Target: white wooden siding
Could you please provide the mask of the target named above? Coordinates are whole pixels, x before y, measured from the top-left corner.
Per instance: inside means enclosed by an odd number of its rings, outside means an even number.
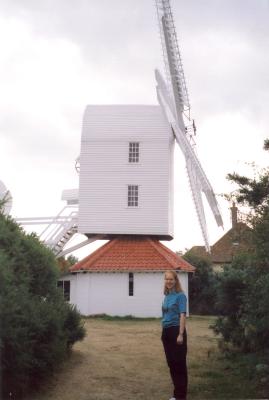
[[[161,317],[161,307],[163,299],[163,285],[164,275],[162,272],[150,273],[134,273],[134,296],[129,296],[129,273],[79,273],[68,277],[71,281],[71,292],[70,303],[74,304],[83,315],[88,315],[105,314],[113,316],[122,316],[131,315],[137,317]],[[180,273],[179,277],[184,291],[188,299],[188,273]]]
[[[87,108],[85,113],[82,134],[80,161],[79,212],[79,232],[87,234],[141,234],[173,236],[173,157],[174,141],[172,133],[163,116],[159,106],[93,106]],[[139,206],[135,208],[128,208],[127,199],[128,185],[139,185]],[[129,149],[129,142],[140,142],[139,163],[128,163]]]

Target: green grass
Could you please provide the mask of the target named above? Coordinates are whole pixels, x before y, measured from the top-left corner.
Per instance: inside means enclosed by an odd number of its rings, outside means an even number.
[[[114,400],[118,399],[129,400],[167,400],[171,394],[172,386],[160,339],[161,330],[160,319],[141,319],[126,317],[117,317],[99,316],[95,318],[85,318],[85,326],[88,333],[83,342],[76,344],[70,358],[59,369],[52,380],[48,380],[42,388],[42,392],[30,396],[25,400]],[[214,321],[214,317],[191,316],[187,321],[188,339],[189,400],[199,400],[266,399],[266,389],[253,373],[257,360],[249,356],[242,356],[238,354],[226,358],[219,352],[218,339],[208,327]]]
[[[149,317],[143,318],[145,317],[135,317],[131,315],[119,316],[110,316],[106,314],[95,314],[97,315],[93,315],[85,317],[86,316],[83,317],[85,320],[96,319],[107,321],[151,321],[160,320],[160,318]]]

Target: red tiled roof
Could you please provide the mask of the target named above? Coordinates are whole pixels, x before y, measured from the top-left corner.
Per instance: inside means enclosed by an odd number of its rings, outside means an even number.
[[[79,262],[70,268],[70,272],[83,271],[101,272],[118,271],[153,271],[180,270],[186,272],[194,272],[195,268],[190,264],[158,241],[158,240],[146,237],[140,238],[131,237],[125,238],[120,237],[113,239]]]
[[[253,247],[251,238],[252,230],[245,224],[239,221],[234,228],[232,228],[221,237],[211,248],[211,254],[207,253],[204,246],[195,246],[190,249],[189,252],[199,257],[209,259],[213,264],[230,263],[234,256],[243,252],[245,253],[253,251]]]

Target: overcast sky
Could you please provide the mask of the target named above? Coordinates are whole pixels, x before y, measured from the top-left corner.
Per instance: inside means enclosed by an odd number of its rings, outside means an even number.
[[[75,160],[80,151],[81,121],[86,104],[157,104],[154,77],[154,68],[163,68],[154,0],[1,0],[0,12],[0,178],[13,194],[12,216],[16,217],[56,215],[62,207],[61,196],[62,189],[78,187],[78,176],[74,168]],[[206,173],[216,193],[229,192],[232,188],[225,178],[226,173],[236,171],[244,173],[249,170],[245,163],[254,161],[263,166],[269,163],[262,148],[264,138],[269,136],[269,51],[269,0],[171,0],[193,115],[197,126],[197,152]],[[183,157],[178,149],[176,153],[175,190],[175,239],[167,245],[175,250],[183,250],[197,244],[203,244],[187,181]],[[224,233],[216,225],[208,212],[208,225],[211,245]],[[229,204],[219,199],[226,232],[230,227]]]

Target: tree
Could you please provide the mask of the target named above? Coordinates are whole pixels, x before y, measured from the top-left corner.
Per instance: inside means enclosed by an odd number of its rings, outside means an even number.
[[[200,258],[188,251],[185,254],[183,258],[187,261],[192,265],[196,267],[195,273],[190,275],[189,280],[189,296],[190,310],[192,314],[210,315],[216,313],[215,305],[216,291],[217,276],[213,272],[213,270],[209,260]]]
[[[250,178],[236,174],[229,174],[228,178],[239,186],[236,195],[238,202],[249,207],[250,212],[249,217],[249,221],[252,225],[253,233],[252,238],[254,251],[239,260],[234,260],[231,267],[222,277],[219,288],[219,298],[218,302],[223,310],[223,314],[217,321],[214,328],[216,332],[223,336],[224,341],[228,342],[245,352],[263,352],[263,354],[269,353],[269,315],[268,311],[269,297],[269,184],[269,169],[262,169],[254,178]],[[267,139],[264,144],[264,149],[269,150],[269,140]]]
[[[4,384],[2,388],[2,395],[11,398],[18,398],[32,389],[39,387],[44,378],[54,371],[56,367],[66,356],[70,347],[77,340],[81,340],[86,334],[80,317],[77,311],[67,303],[63,299],[57,288],[58,272],[54,256],[51,251],[44,246],[34,234],[27,235],[10,217],[6,217],[0,212],[0,313],[1,329],[0,333],[1,375],[1,380]]]
[[[75,256],[71,255],[66,258],[66,259],[63,257],[59,257],[57,260],[57,264],[60,272],[60,276],[63,276],[69,273],[69,270],[71,266],[72,266],[79,261],[78,260]]]
[[[264,144],[264,148],[265,150],[269,150],[269,139],[265,139]]]

